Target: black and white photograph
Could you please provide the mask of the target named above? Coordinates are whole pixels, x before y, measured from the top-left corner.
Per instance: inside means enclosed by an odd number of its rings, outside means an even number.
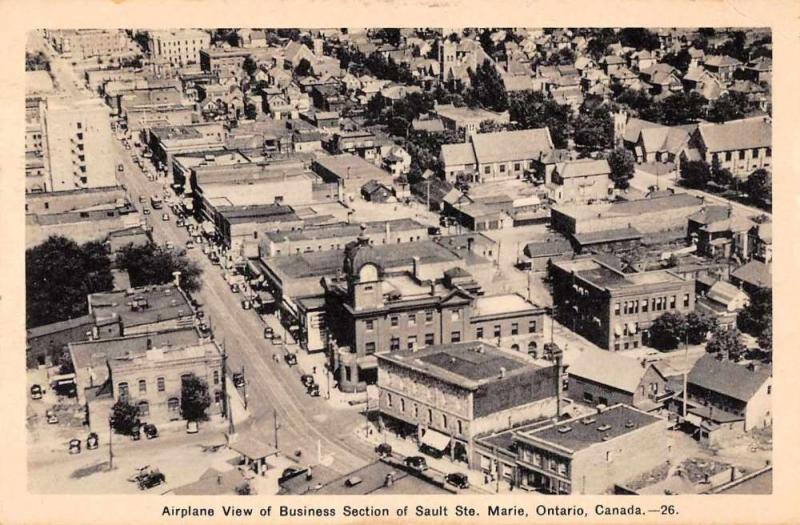
[[[39,28],[26,33],[24,61],[24,141],[25,490],[33,495],[238,496],[374,496],[395,495],[512,496],[546,505],[560,501],[546,495],[664,496],[773,494],[773,381],[772,216],[773,30],[769,27],[191,27],[172,17],[159,28]],[[495,516],[523,516],[497,505]],[[417,518],[443,516],[432,507]]]

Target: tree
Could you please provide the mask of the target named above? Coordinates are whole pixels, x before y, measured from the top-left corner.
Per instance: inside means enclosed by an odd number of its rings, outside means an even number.
[[[764,169],[759,169],[752,172],[747,178],[743,186],[744,191],[747,193],[750,200],[762,207],[766,207],[772,200],[772,188],[771,173]]]
[[[708,334],[714,332],[719,326],[717,319],[707,314],[692,312],[686,316],[686,327],[688,342],[691,344],[696,345],[706,341]]]
[[[687,49],[684,48],[677,52],[670,52],[664,55],[661,61],[674,67],[685,74],[688,70],[691,61],[691,57]]]
[[[686,333],[686,320],[682,314],[670,312],[666,312],[654,320],[649,330],[650,338],[650,342],[653,347],[660,350],[669,350],[677,348],[679,344],[683,341]]]
[[[258,112],[256,107],[255,104],[249,103],[248,102],[245,106],[245,118],[249,120],[254,120],[257,118]]]
[[[120,267],[128,272],[131,282],[134,287],[156,284],[163,284],[169,282],[174,278],[173,272],[180,271],[180,286],[184,291],[191,292],[199,290],[202,284],[200,278],[202,271],[196,263],[188,259],[183,255],[157,245],[152,242],[142,246],[129,245],[121,249],[118,258],[118,263]]]
[[[705,161],[700,160],[696,161],[686,161],[681,163],[680,168],[680,183],[686,187],[702,189],[707,185],[711,177],[709,166]]]
[[[757,343],[762,350],[768,351],[772,351],[772,320],[770,314],[769,320],[765,327],[759,335],[757,339]]]
[[[401,29],[397,28],[382,28],[376,32],[375,37],[380,39],[386,42],[395,47],[399,47],[402,41]]]
[[[629,187],[629,180],[633,178],[635,167],[635,160],[632,153],[623,147],[618,147],[608,154],[607,160],[611,169],[611,178],[614,183],[616,188],[625,189]]]
[[[296,67],[294,71],[297,76],[302,77],[309,76],[312,72],[312,67],[310,63],[306,58],[302,58]]]
[[[668,96],[661,102],[661,106],[663,113],[663,119],[658,122],[668,125],[681,125],[693,122],[703,117],[706,108],[707,100],[701,94],[694,92],[686,93],[680,92]]]
[[[251,77],[255,75],[255,74],[258,69],[258,65],[256,61],[252,57],[248,55],[243,62],[243,68],[247,75]]]
[[[470,71],[470,80],[471,84],[467,94],[467,99],[468,103],[472,102],[486,109],[500,112],[505,111],[508,107],[508,101],[505,86],[499,73],[495,67],[486,59],[477,69],[474,73]]]
[[[587,97],[573,123],[575,144],[586,151],[596,151],[611,148],[613,144],[614,129],[612,116],[608,106],[593,100],[591,97]]]
[[[737,327],[744,332],[757,337],[767,329],[771,329],[773,307],[772,294],[770,289],[760,289],[751,294],[749,303],[737,314]]]
[[[651,31],[645,28],[625,28],[620,31],[620,42],[623,46],[630,47],[637,49],[646,49],[650,51],[657,49],[660,45],[658,35]]]
[[[208,419],[206,412],[211,403],[207,382],[192,374],[181,381],[182,385],[180,405],[183,418],[191,422],[204,421]]]
[[[516,122],[521,129],[548,128],[555,148],[566,148],[570,129],[570,117],[571,111],[569,107],[560,105],[540,92],[528,91],[515,93],[509,97],[509,107],[510,119]]]
[[[106,247],[97,241],[80,245],[69,239],[59,236],[51,236],[45,242],[26,251],[26,324],[28,328],[61,321],[85,315],[88,307],[87,296],[92,293],[108,291],[114,287],[110,259]]]
[[[752,105],[747,99],[745,94],[737,92],[729,92],[724,94],[711,104],[707,116],[708,120],[714,122],[724,122],[743,118],[747,112],[751,111]]]
[[[120,399],[112,406],[111,421],[111,425],[115,432],[125,435],[132,435],[134,429],[139,423],[139,413],[138,408],[125,399]]]
[[[710,353],[721,354],[730,360],[737,360],[742,356],[745,351],[745,347],[741,340],[741,333],[735,328],[724,328],[718,327],[712,334],[711,338],[706,345],[706,351]]]

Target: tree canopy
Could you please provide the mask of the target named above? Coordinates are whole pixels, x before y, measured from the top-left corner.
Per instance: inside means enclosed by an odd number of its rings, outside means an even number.
[[[569,107],[560,105],[540,92],[524,91],[512,94],[509,98],[509,111],[511,120],[515,121],[521,129],[531,129],[547,127],[556,148],[566,148],[569,136],[571,111]]]
[[[486,59],[477,69],[475,72],[470,71],[470,87],[467,91],[466,99],[468,104],[475,106],[477,105],[489,110],[500,112],[505,111],[508,107],[508,101],[505,86],[499,73],[495,67]]]
[[[745,347],[741,339],[741,335],[738,329],[734,328],[729,328],[725,329],[720,327],[713,332],[710,339],[706,345],[707,352],[717,354],[722,354],[728,359],[733,360],[737,360],[742,356],[745,351]]]
[[[762,207],[766,207],[772,202],[772,182],[771,173],[764,169],[757,169],[750,174],[743,185],[743,189],[748,195],[751,201]]]
[[[113,289],[113,278],[111,272],[111,261],[106,247],[101,242],[89,242],[79,246],[75,241],[61,236],[51,236],[45,242],[26,251],[26,324],[29,328],[86,315],[88,308],[87,296],[92,293],[107,291]]]
[[[180,400],[181,413],[184,419],[191,422],[204,421],[208,419],[206,411],[211,403],[207,382],[192,374],[182,381],[181,399]]]
[[[202,284],[200,279],[202,271],[195,262],[189,260],[186,256],[152,243],[141,246],[129,245],[121,249],[118,259],[119,266],[128,272],[132,286],[137,287],[155,284],[164,284],[174,279],[173,272],[180,271],[180,285],[182,289],[188,292],[199,290]]]
[[[629,181],[633,177],[635,169],[635,160],[632,153],[623,147],[619,147],[608,153],[607,160],[611,169],[611,178],[614,183],[616,188],[625,189],[629,187]]]
[[[683,315],[679,313],[666,312],[654,320],[649,330],[650,336],[650,344],[655,348],[661,350],[669,350],[677,348],[679,344],[683,341],[686,334],[686,321]]]
[[[691,188],[703,188],[707,185],[711,178],[711,172],[708,165],[705,161],[699,160],[697,161],[690,161],[682,162],[680,166],[680,181],[682,185]]]

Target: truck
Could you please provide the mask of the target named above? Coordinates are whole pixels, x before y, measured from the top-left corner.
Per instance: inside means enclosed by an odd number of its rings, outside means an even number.
[[[162,198],[155,194],[151,196],[151,205],[153,209],[161,209],[162,207]]]

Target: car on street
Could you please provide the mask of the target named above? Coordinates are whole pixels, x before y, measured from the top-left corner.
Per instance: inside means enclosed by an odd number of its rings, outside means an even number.
[[[419,472],[423,472],[427,470],[428,466],[426,461],[424,457],[420,456],[409,456],[404,459],[403,462],[405,466],[411,469]]]
[[[266,328],[265,326],[263,333],[264,339],[272,339],[272,338],[274,334],[274,330],[272,327],[268,326]]]
[[[170,242],[169,240],[165,242],[165,248],[170,250],[174,248],[174,245],[171,240]]]
[[[47,409],[45,414],[46,420],[48,424],[58,424],[59,420],[53,409]]]
[[[199,425],[197,421],[187,421],[186,428],[186,433],[189,434],[195,434],[199,432]]]
[[[287,352],[284,356],[285,361],[289,366],[293,366],[297,364],[297,358],[296,354]]]
[[[314,383],[307,387],[307,394],[312,397],[319,397],[320,395],[320,389],[318,384]]]
[[[41,399],[43,396],[43,392],[41,386],[37,384],[35,384],[30,387],[31,399],[36,400]]]
[[[140,203],[144,203],[146,200],[145,196],[141,195],[138,198],[138,202]]]
[[[243,374],[239,372],[235,372],[237,373],[233,373],[232,378],[233,383],[236,388],[240,388],[244,386],[245,384],[245,379]]]
[[[166,222],[170,220],[170,215],[168,213],[164,213],[162,216],[162,221],[164,221]]]
[[[300,378],[302,384],[307,388],[314,384],[315,382],[314,378],[312,375],[308,374],[302,374]]]
[[[91,432],[88,436],[86,442],[86,446],[87,450],[93,450],[99,448],[99,437],[97,433]]]
[[[381,443],[375,447],[375,452],[379,454],[381,456],[388,456],[392,454],[392,447],[390,444],[386,443]]]
[[[123,172],[124,170],[124,165],[121,163],[117,166],[118,172]]]
[[[68,448],[69,454],[79,454],[81,451],[81,440],[76,438],[74,438],[69,440],[68,444]]]
[[[194,247],[194,243],[191,239],[186,241],[185,246],[187,250],[189,249],[193,249]]]
[[[241,305],[242,303],[242,307],[244,310],[248,310],[252,309],[252,302],[248,299],[243,299]]]
[[[274,345],[282,344],[283,343],[283,339],[281,335],[279,334],[273,334],[272,338],[271,339],[271,343]]]
[[[465,489],[470,486],[468,477],[462,473],[450,473],[445,476],[445,482],[456,487],[460,489]]]
[[[146,207],[143,207],[142,212],[145,215],[150,215],[150,209]]]
[[[441,229],[438,227],[432,226],[427,228],[429,229],[427,230],[429,235],[441,235]]]
[[[148,423],[143,426],[142,430],[144,433],[147,439],[156,439],[159,435],[156,425]]]

